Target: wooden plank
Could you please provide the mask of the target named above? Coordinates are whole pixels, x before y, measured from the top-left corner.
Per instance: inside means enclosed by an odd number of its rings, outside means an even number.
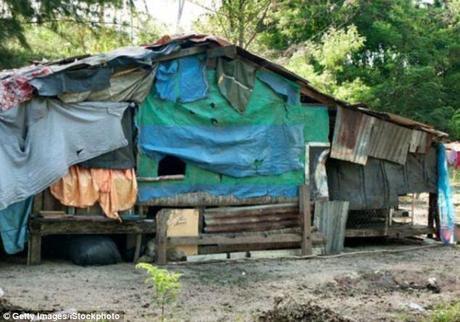
[[[347,229],[345,234],[346,238],[367,237],[387,237],[402,238],[406,237],[426,234],[433,233],[434,229],[428,226],[418,225],[412,225],[406,224],[408,225],[395,226],[397,225],[392,226],[387,229],[384,227],[379,228],[357,229]]]
[[[255,231],[264,231],[274,229],[279,229],[284,228],[295,227],[299,225],[299,220],[281,220],[283,221],[274,222],[248,223],[243,225],[239,224],[226,225],[205,227],[204,231],[209,233],[224,232],[232,232]]]
[[[29,235],[28,250],[28,257],[27,264],[30,265],[37,265],[41,263],[41,246],[42,236],[38,233],[32,233]]]
[[[140,234],[155,233],[155,223],[153,220],[131,221],[122,222],[110,221],[75,220],[64,220],[60,221],[55,219],[51,220],[43,218],[32,218],[29,222],[29,227],[32,232],[38,232],[43,236],[61,234]]]
[[[252,244],[260,244],[283,243],[299,243],[303,238],[298,234],[282,234],[262,236],[258,235],[252,236],[245,236],[218,234],[203,234],[197,237],[168,237],[168,244],[177,245],[181,244],[186,245],[210,245],[215,244],[222,245],[245,244],[247,245]],[[324,243],[324,238],[319,234],[313,234],[312,238],[309,238],[316,244]]]
[[[435,227],[435,218],[439,218],[438,211],[438,197],[437,193],[429,193],[429,197],[428,218],[428,227],[432,228],[434,231]],[[436,225],[436,237],[439,239],[439,232],[437,229],[440,226]],[[432,238],[433,234],[432,233],[427,235],[429,236],[427,237]]]
[[[169,217],[170,211],[165,209],[159,211],[156,216],[156,251],[157,255],[156,262],[159,265],[165,265],[167,262],[167,244],[168,240],[167,235],[167,224]]]
[[[227,218],[209,218],[205,217],[205,223],[207,227],[216,225],[217,226],[221,225],[234,224],[254,223],[273,222],[281,221],[286,220],[299,220],[299,213],[292,213],[290,214],[265,215],[255,216],[250,216],[238,218],[233,217]]]
[[[213,254],[217,253],[240,252],[245,252],[257,250],[287,249],[294,248],[299,248],[299,242],[277,242],[273,243],[253,244],[237,244],[215,245],[201,245],[199,248],[199,254]]]
[[[133,260],[134,263],[138,263],[137,262],[140,256],[141,251],[142,239],[142,234],[137,234],[135,238],[136,238],[135,250]]]
[[[302,255],[312,255],[311,225],[311,214],[310,197],[310,193],[309,186],[305,185],[301,185],[299,192],[299,209],[300,215],[302,236],[301,245],[301,251]]]
[[[232,45],[231,45],[223,47],[219,47],[208,50],[208,58],[213,58],[220,57],[224,56],[229,58],[232,59],[236,58],[237,52],[236,46]]]
[[[183,180],[185,177],[185,175],[163,175],[165,176],[149,177],[137,177],[137,181],[140,182],[153,182],[166,181]]]
[[[254,216],[270,214],[289,214],[298,212],[298,207],[297,203],[282,203],[280,204],[263,205],[240,207],[211,208],[209,208],[204,210],[204,216],[207,218],[226,218],[234,216],[236,217],[247,216]]]

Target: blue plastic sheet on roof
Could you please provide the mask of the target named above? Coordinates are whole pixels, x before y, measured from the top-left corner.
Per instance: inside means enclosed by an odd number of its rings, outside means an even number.
[[[32,207],[32,197],[16,203],[0,211],[0,233],[5,251],[9,254],[14,254],[23,250],[28,237],[28,226],[27,228],[28,219],[30,215]]]
[[[195,101],[206,97],[208,89],[205,61],[204,56],[191,56],[160,63],[157,69],[155,87],[160,98],[174,102],[181,102],[186,103]]]
[[[242,177],[264,175],[275,175],[302,168],[301,156],[304,150],[303,124],[297,125],[235,125],[222,127],[210,126],[149,125],[141,127],[139,138],[139,144],[142,151],[152,158],[159,160],[165,155],[175,156],[183,160],[192,162],[203,168],[214,172],[236,177]]]
[[[447,166],[446,151],[444,144],[439,144],[438,149],[438,204],[440,220],[441,240],[446,244],[452,243],[454,240],[455,218],[455,214],[450,184],[449,179],[449,175]]]
[[[277,93],[282,96],[286,97],[287,103],[291,105],[300,105],[300,86],[272,72],[261,70],[256,73],[257,78],[262,81],[268,85]]]

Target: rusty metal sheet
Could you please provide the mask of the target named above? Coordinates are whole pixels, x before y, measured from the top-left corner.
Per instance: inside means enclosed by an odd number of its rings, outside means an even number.
[[[420,153],[425,154],[428,150],[432,142],[432,135],[426,132],[417,130],[413,130],[410,144],[409,148],[409,152],[412,153]]]
[[[405,165],[407,156],[412,137],[412,130],[392,123],[376,119],[373,128],[370,142],[368,155],[380,159],[388,160],[394,162]]]
[[[334,132],[333,141],[331,149],[331,157],[337,159],[348,161],[364,165],[366,164],[367,160],[372,129],[374,123],[376,119],[356,110],[346,109],[338,106]]]

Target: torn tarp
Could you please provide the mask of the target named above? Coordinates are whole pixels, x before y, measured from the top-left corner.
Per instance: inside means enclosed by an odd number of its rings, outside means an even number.
[[[33,95],[34,89],[28,82],[32,78],[49,74],[51,71],[47,66],[30,66],[7,72],[0,73],[0,112],[9,109],[29,100],[32,99]]]
[[[157,71],[155,85],[156,90],[160,98],[169,101],[186,103],[195,101],[203,98],[207,96],[208,86],[206,76],[206,72],[205,57],[196,55],[181,58],[160,63]]]
[[[141,104],[149,93],[150,92],[155,75],[156,68],[132,68],[134,69],[124,70],[113,74],[110,79],[110,86],[100,91],[92,90],[75,93],[64,93],[58,96],[60,100],[66,103],[74,103],[84,101],[105,101],[120,102],[125,101],[136,102],[137,104]]]
[[[135,149],[135,141],[136,133],[134,123],[135,108],[129,106],[124,113],[122,121],[123,131],[128,142],[127,146],[103,154],[94,158],[81,163],[79,165],[86,168],[118,169],[129,169],[134,168],[136,164]]]
[[[140,132],[139,141],[140,147],[144,153],[159,160],[163,155],[172,155],[186,161],[190,161],[207,170],[235,177],[242,177],[262,175],[275,175],[304,167],[301,160],[304,150],[303,124],[297,125],[238,125],[221,127],[213,126],[204,126],[154,125],[144,126]]]
[[[273,89],[277,93],[282,96],[286,98],[287,103],[291,105],[300,105],[300,86],[297,84],[282,77],[275,73],[269,71],[261,70],[256,73],[257,78],[265,83]]]
[[[9,254],[14,254],[23,250],[28,238],[28,221],[32,208],[32,199],[34,198],[30,197],[25,200],[15,203],[0,211],[0,232],[4,249]]]
[[[121,120],[124,111],[130,103],[90,102],[86,102],[75,104],[64,104],[57,100],[35,99],[17,108],[11,109],[0,113],[0,210],[14,203],[21,201],[43,190],[66,173],[69,167],[74,164],[79,163],[124,146],[128,143],[124,136]]]
[[[242,114],[246,109],[246,107],[249,102],[254,87],[255,79],[255,67],[238,59],[230,60],[219,58],[217,64],[217,81],[220,92],[228,101],[233,108]]]
[[[74,70],[70,70],[51,74],[47,76],[33,79],[28,82],[36,88],[40,96],[56,96],[65,93],[76,93],[90,91],[99,91],[109,87],[110,85],[110,80],[113,70],[109,67],[98,67],[94,68],[89,68]]]

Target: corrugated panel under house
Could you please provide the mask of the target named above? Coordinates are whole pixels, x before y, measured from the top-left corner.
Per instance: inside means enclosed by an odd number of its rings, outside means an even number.
[[[372,128],[375,118],[372,117],[358,111],[337,107],[337,115],[335,124],[333,141],[331,151],[331,157],[364,165],[366,164],[367,160]]]
[[[314,221],[314,226],[318,228],[319,231],[325,235],[326,239],[326,243],[325,250],[326,254],[337,253],[343,252],[347,218],[348,218],[349,202],[347,201],[318,201],[315,206]]]
[[[384,121],[377,119],[375,119],[371,136],[371,140],[369,142],[369,150],[368,155],[379,159],[389,160],[402,165],[405,164],[412,136],[412,130]]]

